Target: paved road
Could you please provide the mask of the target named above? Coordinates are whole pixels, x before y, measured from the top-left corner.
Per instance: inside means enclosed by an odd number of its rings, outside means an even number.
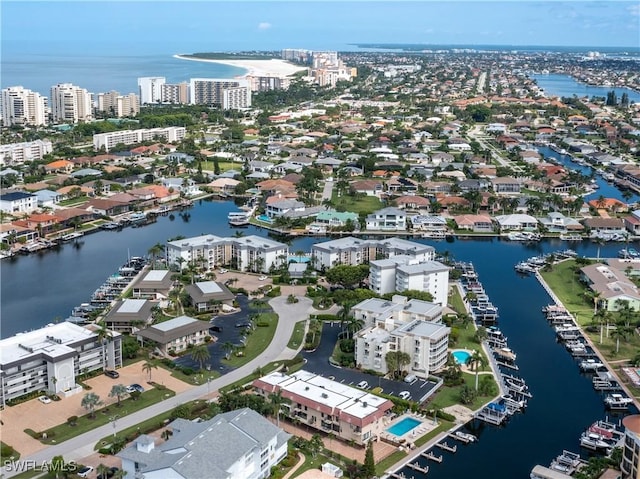
[[[297,352],[286,347],[297,322],[308,318],[309,313],[320,313],[312,308],[312,301],[305,297],[298,297],[299,302],[294,304],[287,304],[285,295],[270,300],[269,304],[279,316],[278,325],[273,340],[262,354],[242,367],[232,371],[225,375],[206,384],[195,387],[166,400],[117,420],[115,431],[120,431],[174,408],[180,404],[206,396],[210,393],[247,376],[259,367],[267,364],[273,361],[293,358]],[[35,461],[39,464],[45,461],[50,461],[54,456],[61,455],[68,461],[73,460],[77,461],[94,453],[93,447],[102,438],[114,433],[113,425],[109,423],[58,445],[54,445],[31,455],[21,458],[21,460]],[[3,467],[1,471],[2,477],[11,478],[18,472],[9,472]]]
[[[331,200],[332,196],[332,192],[334,183],[333,181],[325,181],[323,189],[322,198],[323,202],[325,200]]]

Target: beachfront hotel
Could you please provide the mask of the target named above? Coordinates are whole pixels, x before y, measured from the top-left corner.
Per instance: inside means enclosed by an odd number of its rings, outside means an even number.
[[[331,268],[339,264],[354,265],[365,264],[377,259],[389,258],[398,255],[407,255],[419,261],[432,261],[436,255],[433,247],[395,237],[381,240],[374,240],[346,237],[312,245],[313,267],[318,270]]]
[[[249,108],[251,105],[251,87],[250,82],[246,79],[239,79],[235,80],[225,79],[199,78],[191,78],[189,86],[190,104],[201,104],[221,107],[223,110]]]
[[[167,242],[167,257],[168,263],[182,268],[189,262],[199,264],[209,270],[213,270],[218,267],[229,267],[242,271],[262,272],[267,273],[270,269],[280,267],[285,263],[288,256],[288,245],[266,238],[254,235],[243,237],[219,237],[211,234]]]
[[[126,130],[97,134],[93,135],[93,148],[97,151],[104,147],[107,152],[114,148],[118,144],[122,144],[127,145],[140,143],[144,141],[153,140],[159,137],[165,141],[171,143],[180,141],[186,136],[186,127],[172,127],[132,130]]]
[[[21,125],[38,126],[47,124],[46,98],[36,92],[26,89],[21,86],[16,86],[3,89],[1,95],[2,119],[5,127],[16,125]]]
[[[389,400],[345,384],[331,380],[304,370],[288,375],[281,372],[275,372],[253,381],[254,392],[267,398],[275,392],[291,402],[281,405],[281,411],[290,418],[296,419],[314,429],[332,434],[345,441],[352,441],[356,444],[363,445],[379,436],[386,426],[384,419],[393,407],[393,403]]]
[[[102,342],[92,326],[84,327],[68,322],[55,323],[39,329],[0,340],[0,404],[3,408],[9,400],[38,391],[49,391],[64,397],[83,391],[82,387],[76,384],[76,376],[107,367],[111,369],[122,367],[121,338],[119,333],[109,331],[109,338]]]
[[[74,85],[70,83],[63,83],[51,86],[50,102],[52,118],[54,122],[65,122],[76,123],[80,121],[89,121],[93,119],[91,95],[87,90]]]
[[[441,323],[442,317],[442,307],[436,304],[418,300],[410,300],[404,296],[394,295],[391,301],[374,298],[363,301],[352,308],[351,312],[356,319],[364,320],[364,327],[354,335],[356,364],[363,369],[370,369],[385,375],[389,372],[386,360],[387,353],[399,351],[408,354],[412,361],[408,365],[408,373],[427,379],[429,375],[445,367],[448,355],[447,351],[450,328]]]

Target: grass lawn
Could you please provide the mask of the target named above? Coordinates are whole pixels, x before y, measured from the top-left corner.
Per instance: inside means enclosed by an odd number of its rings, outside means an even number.
[[[278,317],[276,313],[260,313],[254,324],[259,324],[262,322],[267,322],[270,324],[264,327],[258,326],[247,338],[247,343],[245,347],[241,349],[243,356],[232,355],[229,360],[223,359],[229,366],[236,368],[240,367],[254,359],[262,353],[268,346],[272,340],[276,330],[278,322]]]
[[[237,170],[242,170],[243,166],[242,162],[229,162],[220,160],[218,163],[219,169],[220,167],[220,172],[225,172],[225,171],[234,169]],[[214,171],[214,162],[210,160],[202,162],[202,169],[208,171]]]
[[[332,197],[332,202],[336,208],[343,209],[348,212],[363,213],[368,214],[382,207],[382,203],[378,198],[373,196],[353,197],[349,195],[345,195],[338,197],[336,191],[334,191]]]
[[[460,392],[462,388],[462,385],[454,387],[442,386],[437,392],[431,401],[430,406],[436,408],[436,407],[442,409],[454,405],[461,404],[460,397]],[[478,396],[472,404],[464,405],[466,407],[472,410],[477,410],[491,399],[494,396]],[[463,377],[465,382],[470,388],[475,389],[475,373],[463,373]],[[482,381],[484,375],[480,374],[479,377],[479,381]],[[492,381],[495,385],[495,380],[492,376]],[[494,390],[498,391],[497,384]]]
[[[20,453],[11,447],[11,446],[4,442],[0,441],[0,458],[3,462],[12,458],[15,460],[19,459]]]
[[[47,439],[41,439],[42,444],[57,444],[69,439],[106,424],[110,422],[110,417],[115,414],[122,417],[147,407],[175,395],[174,391],[167,389],[160,389],[152,388],[141,394],[138,400],[128,398],[121,401],[121,407],[117,407],[114,403],[106,408],[100,409],[95,411],[95,418],[91,419],[86,415],[79,417],[75,426],[71,426],[66,422],[45,431],[41,431],[37,437],[41,437],[43,432],[47,434]]]
[[[64,200],[61,200],[59,203],[60,206],[65,206],[67,207],[76,205],[84,203],[90,199],[86,196],[79,196],[81,197],[72,198]]]
[[[640,338],[636,335],[629,336],[629,340],[621,339],[616,346],[616,338],[610,333],[606,335],[606,327],[600,341],[600,326],[593,321],[594,312],[592,302],[583,296],[587,288],[578,281],[578,277],[572,272],[576,261],[570,260],[555,265],[551,271],[541,271],[542,277],[564,305],[574,316],[579,324],[590,338],[603,356],[606,361],[629,359],[635,357],[640,349]],[[618,313],[612,311],[610,325],[618,319]]]
[[[39,467],[35,469],[30,469],[14,476],[12,477],[15,479],[33,479],[31,478],[49,477],[47,473],[43,472]]]
[[[466,309],[463,300],[457,287],[450,287],[453,292],[448,298],[448,305],[459,314],[466,314]]]
[[[306,320],[303,320],[296,323],[294,330],[288,343],[287,347],[294,350],[298,348],[302,343],[304,338],[304,334],[305,330]]]
[[[155,429],[158,429],[164,425],[166,421],[170,418],[173,411],[171,410],[154,417],[123,430],[117,433],[117,436],[121,437],[125,437],[135,433],[139,430],[141,431],[148,430],[157,426]],[[106,445],[111,443],[113,439],[113,435],[112,434],[103,438],[94,445],[94,450],[98,450]]]

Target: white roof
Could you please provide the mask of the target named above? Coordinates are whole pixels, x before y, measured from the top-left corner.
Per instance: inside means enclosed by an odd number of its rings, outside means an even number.
[[[146,299],[125,299],[117,310],[117,313],[138,313],[147,301]]]
[[[170,274],[170,271],[166,270],[151,270],[144,276],[143,281],[162,281],[166,276]]]
[[[154,325],[153,328],[165,332],[167,332],[179,327],[195,322],[199,322],[198,320],[187,316],[180,316],[170,320]]]
[[[196,285],[204,295],[205,294],[219,293],[223,291],[217,283],[213,281],[209,281],[205,282],[197,282]]]

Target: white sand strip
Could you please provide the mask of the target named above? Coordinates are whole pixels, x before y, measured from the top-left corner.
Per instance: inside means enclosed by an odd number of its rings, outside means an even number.
[[[175,58],[195,61],[217,63],[242,68],[248,71],[241,76],[251,75],[252,76],[273,76],[284,77],[292,75],[300,71],[306,70],[306,67],[295,65],[283,60],[278,59],[260,60],[246,60],[208,59],[189,57],[181,55],[174,55]]]

